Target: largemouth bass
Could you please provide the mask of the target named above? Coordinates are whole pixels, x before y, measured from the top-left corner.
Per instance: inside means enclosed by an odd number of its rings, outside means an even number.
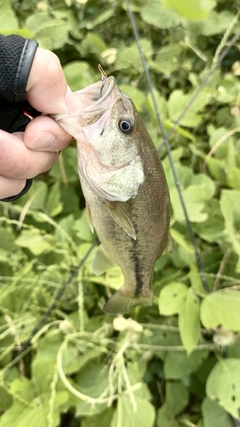
[[[136,305],[152,305],[153,294],[151,288],[151,282],[154,263],[166,247],[169,239],[169,209],[170,203],[168,189],[163,169],[156,150],[131,99],[118,88],[114,77],[108,77],[102,73],[102,81],[75,92],[83,108],[78,112],[70,115],[58,115],[54,117],[57,122],[61,126],[77,140],[77,148],[78,168],[82,189],[86,202],[88,220],[91,230],[95,229],[101,243],[93,261],[93,270],[96,275],[101,274],[113,264],[120,266],[124,276],[124,284],[106,303],[102,310],[110,314],[125,313]]]

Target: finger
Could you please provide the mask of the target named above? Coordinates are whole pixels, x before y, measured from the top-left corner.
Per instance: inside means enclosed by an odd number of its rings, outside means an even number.
[[[26,184],[26,180],[18,180],[7,178],[3,176],[0,176],[0,199],[2,199],[14,196],[20,193],[24,188]]]
[[[76,95],[72,93],[66,82],[59,59],[53,52],[40,48],[38,48],[36,52],[28,79],[27,90],[27,99],[34,108],[44,113],[51,114],[69,113],[74,112],[81,108],[81,104]]]
[[[13,179],[25,179],[32,178],[43,172],[48,171],[58,157],[58,153],[46,152],[39,152],[28,149],[23,141],[23,134],[19,132],[19,133],[10,134],[1,130],[0,131],[0,167],[1,175]]]
[[[55,122],[50,118],[46,116],[41,116],[34,119],[30,122],[26,128],[23,136],[25,145],[30,149],[36,151],[46,151],[57,152],[61,151],[68,146],[72,139],[72,137],[66,132]]]

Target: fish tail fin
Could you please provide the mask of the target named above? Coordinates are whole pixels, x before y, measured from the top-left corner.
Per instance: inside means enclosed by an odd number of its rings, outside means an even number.
[[[123,286],[112,295],[103,307],[103,311],[108,314],[115,315],[119,314],[123,314],[127,312],[132,308],[139,305],[146,306],[152,305],[153,294],[150,290],[148,295],[141,295],[137,296],[132,292],[126,292],[125,286]]]

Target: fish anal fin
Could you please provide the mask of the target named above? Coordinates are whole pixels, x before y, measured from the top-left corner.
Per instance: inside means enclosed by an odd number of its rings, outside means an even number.
[[[106,208],[107,206],[108,211],[114,220],[126,233],[128,235],[134,239],[135,241],[136,239],[136,235],[134,227],[132,222],[128,214],[120,202],[105,202]]]
[[[133,307],[138,306],[148,306],[152,305],[153,294],[151,290],[148,295],[135,296],[134,293],[125,292],[125,288],[123,285],[118,291],[114,293],[106,303],[103,308],[103,310],[105,313],[113,315],[122,314],[129,312]]]
[[[92,217],[91,211],[89,206],[87,202],[86,203],[86,215],[88,224],[90,229],[93,234],[94,232],[94,227]]]
[[[116,265],[114,264],[105,253],[101,245],[100,245],[93,259],[92,268],[95,275],[100,275],[106,271],[107,269],[111,268]]]

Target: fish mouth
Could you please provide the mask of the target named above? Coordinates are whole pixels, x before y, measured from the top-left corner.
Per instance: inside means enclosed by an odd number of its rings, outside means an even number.
[[[111,76],[102,81],[102,86],[101,88],[99,100],[96,103],[102,102],[107,98],[109,97],[112,91],[116,85],[115,78]]]
[[[92,123],[98,120],[103,114],[111,109],[117,101],[120,95],[120,91],[117,86],[115,78],[112,76],[105,78],[98,82],[84,88],[78,91],[74,92],[77,97],[79,101],[79,110],[71,114],[61,114],[51,115],[51,117],[58,122],[63,119],[67,117],[75,117],[80,114],[81,117],[84,121],[84,126]]]
[[[78,98],[81,102],[83,107],[81,111],[88,112],[96,110],[100,108],[101,110],[111,108],[114,103],[115,103],[116,99],[115,89],[117,88],[115,77],[111,76],[106,78],[106,79],[86,87],[86,88],[76,92],[75,93]]]

